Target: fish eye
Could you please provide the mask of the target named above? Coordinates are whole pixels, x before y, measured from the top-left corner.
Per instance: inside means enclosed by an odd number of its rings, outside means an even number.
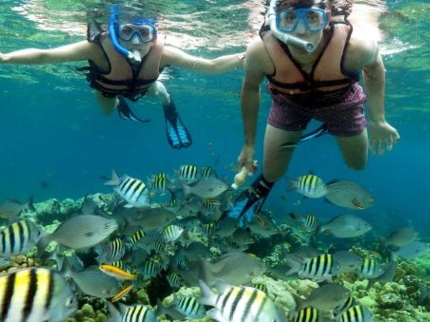
[[[76,303],[77,305],[76,298],[73,296],[69,296],[66,300],[66,305],[67,307],[71,307],[75,306]]]

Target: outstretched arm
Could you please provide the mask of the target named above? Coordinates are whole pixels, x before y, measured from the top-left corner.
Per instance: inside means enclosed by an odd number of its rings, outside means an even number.
[[[41,49],[31,48],[19,50],[8,53],[0,53],[0,63],[19,64],[50,64],[74,61],[82,61],[90,59],[93,59],[98,46],[87,41],[80,42],[51,49]]]
[[[217,74],[232,70],[242,65],[245,57],[244,53],[227,55],[221,56],[211,60],[198,57],[188,54],[181,50],[170,46],[166,46],[163,51],[163,55],[161,63],[162,67],[168,65],[181,67],[185,69],[198,71],[206,73]]]

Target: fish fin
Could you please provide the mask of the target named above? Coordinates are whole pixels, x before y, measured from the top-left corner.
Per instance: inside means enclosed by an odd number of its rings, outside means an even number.
[[[126,208],[132,208],[135,206],[129,203],[126,204],[122,206]]]
[[[108,185],[115,186],[119,185],[121,181],[119,177],[114,169],[112,169],[111,179],[107,180],[104,184],[104,185]]]
[[[31,197],[27,200],[26,205],[27,209],[31,211],[32,212],[36,212],[36,210],[34,206],[34,198],[33,196],[29,196]]]
[[[113,322],[120,321],[121,319],[121,315],[119,311],[117,309],[112,303],[108,302],[107,303],[110,317],[107,319],[107,322]]]
[[[199,284],[202,295],[199,300],[200,303],[204,305],[207,305],[212,306],[215,304],[217,297],[216,293],[214,293],[211,289],[203,280],[199,279]]]
[[[37,257],[40,258],[41,258],[47,246],[53,241],[52,234],[47,233],[43,235],[42,236],[39,240],[36,246],[37,246]]]
[[[216,308],[212,308],[206,312],[207,314],[212,320],[217,321],[223,322],[227,322],[230,320],[225,320],[223,316],[222,315],[222,311]]]
[[[351,200],[351,203],[358,209],[362,210],[364,209],[364,205],[361,202],[354,198],[354,199]]]
[[[288,182],[288,188],[286,189],[290,190],[294,190],[297,189],[297,181],[293,179],[289,178],[287,178]]]

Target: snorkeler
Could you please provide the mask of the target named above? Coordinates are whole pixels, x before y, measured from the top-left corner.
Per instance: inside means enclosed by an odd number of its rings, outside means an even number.
[[[136,101],[145,95],[152,95],[158,97],[162,103],[166,126],[166,134],[170,145],[175,149],[188,148],[192,143],[191,135],[181,119],[175,105],[165,87],[158,79],[162,70],[167,66],[176,66],[195,71],[214,74],[230,71],[242,65],[245,57],[244,53],[227,55],[210,60],[190,55],[177,48],[165,45],[163,36],[158,35],[156,26],[152,20],[140,18],[129,21],[121,21],[118,16],[119,12],[117,6],[112,6],[109,21],[108,30],[103,30],[94,25],[89,25],[87,40],[51,49],[39,49],[31,48],[20,50],[5,54],[0,52],[0,63],[19,64],[45,64],[88,60],[87,77],[91,87],[96,89],[96,98],[104,113],[108,114],[117,109],[121,118],[142,122],[146,122],[150,120],[137,117],[128,106],[125,99]]]
[[[391,150],[400,137],[396,129],[385,120],[384,100],[385,70],[376,41],[354,29],[346,18],[350,10],[350,4],[344,1],[342,10],[332,7],[334,2],[326,0],[272,0],[259,36],[248,46],[244,80],[242,85],[241,102],[245,136],[245,142],[238,159],[240,167],[254,161],[255,139],[260,98],[260,86],[265,76],[269,82],[267,88],[272,100],[264,140],[263,173],[255,180],[253,184],[238,195],[234,207],[223,215],[238,219],[239,225],[243,225],[245,220],[249,221],[261,208],[276,181],[283,176],[287,170],[295,148],[308,124],[313,118],[325,124],[315,134],[327,132],[335,137],[346,165],[354,170],[361,170],[366,166],[369,148],[380,155]],[[332,8],[342,12],[345,19],[340,22],[331,20]],[[368,122],[364,113],[364,104],[367,100]],[[363,88],[359,83],[360,72],[363,78]]]

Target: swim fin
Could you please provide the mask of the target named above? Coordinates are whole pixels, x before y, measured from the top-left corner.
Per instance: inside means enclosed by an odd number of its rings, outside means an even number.
[[[192,145],[192,139],[190,134],[188,130],[183,123],[177,111],[173,101],[167,105],[163,105],[163,108],[166,126],[166,133],[168,141],[171,146],[176,149],[187,148]]]
[[[300,137],[299,142],[304,142],[309,140],[315,138],[319,137],[329,132],[325,123],[324,123],[316,129],[310,132],[305,134]]]
[[[132,120],[134,121],[143,123],[150,122],[150,119],[142,119],[136,116],[132,111],[125,100],[124,97],[120,96],[118,98],[119,104],[118,102],[117,108],[119,115],[122,119],[128,120]]]

